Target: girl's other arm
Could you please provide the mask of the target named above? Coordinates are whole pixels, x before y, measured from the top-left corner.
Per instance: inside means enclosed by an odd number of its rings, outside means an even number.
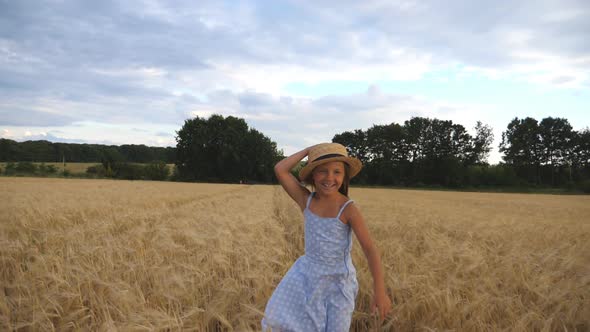
[[[305,209],[307,197],[310,193],[290,172],[303,158],[307,156],[310,148],[308,147],[278,162],[274,168],[275,174],[280,184],[293,200],[300,206],[301,210]]]
[[[355,205],[351,203],[349,213],[349,222],[360,244],[367,259],[374,283],[374,295],[371,307],[373,313],[377,308],[378,310],[381,322],[382,322],[391,309],[391,301],[386,292],[380,256],[371,238],[363,216]]]

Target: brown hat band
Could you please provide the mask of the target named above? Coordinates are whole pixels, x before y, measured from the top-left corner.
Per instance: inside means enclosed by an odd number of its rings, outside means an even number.
[[[328,155],[324,155],[315,159],[314,162],[317,161],[326,159],[336,157],[344,157],[344,155],[340,154],[326,154]]]

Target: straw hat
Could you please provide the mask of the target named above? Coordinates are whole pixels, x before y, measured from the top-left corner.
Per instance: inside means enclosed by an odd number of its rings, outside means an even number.
[[[309,152],[308,157],[308,161],[305,167],[302,168],[299,173],[299,178],[304,181],[311,173],[316,166],[335,161],[342,161],[349,165],[349,178],[353,177],[359,173],[362,167],[362,162],[358,159],[353,157],[349,157],[346,148],[340,144],[336,143],[324,143],[314,146]]]

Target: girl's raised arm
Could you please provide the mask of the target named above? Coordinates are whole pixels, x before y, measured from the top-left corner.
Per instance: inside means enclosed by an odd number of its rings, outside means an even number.
[[[310,193],[308,189],[301,185],[299,181],[289,172],[304,158],[308,155],[310,147],[309,147],[282,160],[276,164],[274,168],[275,174],[280,184],[289,195],[300,207],[303,211],[305,209],[307,197]]]

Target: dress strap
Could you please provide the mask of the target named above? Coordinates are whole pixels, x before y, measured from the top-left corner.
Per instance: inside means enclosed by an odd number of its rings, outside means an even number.
[[[348,205],[353,202],[355,201],[352,200],[350,200],[346,202],[341,208],[336,218],[339,219],[343,211],[346,207]]]
[[[306,208],[309,208],[310,203],[313,196],[314,196],[315,192],[312,192],[308,197],[306,205]]]

